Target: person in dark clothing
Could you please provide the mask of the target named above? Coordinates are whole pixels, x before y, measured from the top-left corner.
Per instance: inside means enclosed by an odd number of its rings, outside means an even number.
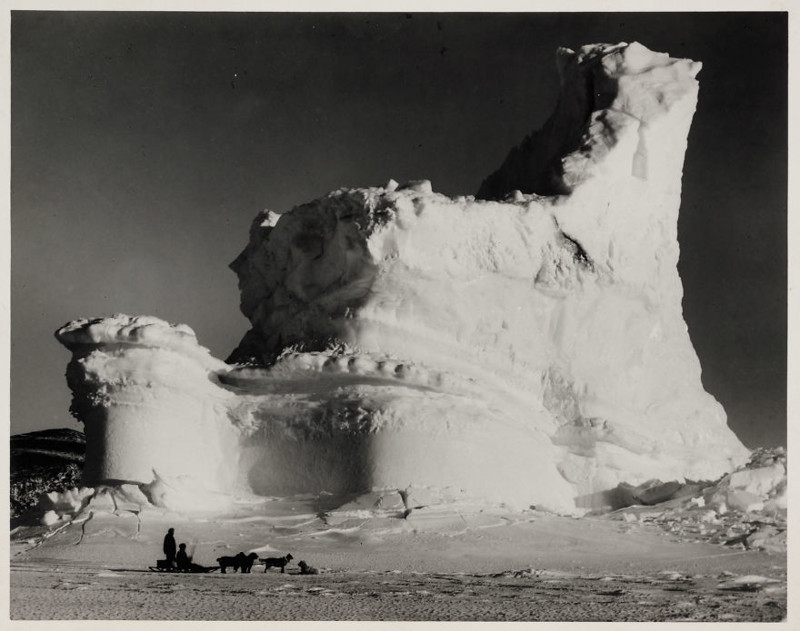
[[[192,566],[191,559],[186,552],[186,543],[181,543],[175,559],[179,570],[190,570]]]
[[[176,542],[174,536],[174,528],[169,528],[168,532],[164,539],[163,546],[163,551],[166,557],[168,567],[174,567],[176,560]]]
[[[184,572],[204,572],[215,568],[206,568],[192,562],[192,557],[187,554],[186,549],[186,544],[181,542],[176,556],[177,570]]]

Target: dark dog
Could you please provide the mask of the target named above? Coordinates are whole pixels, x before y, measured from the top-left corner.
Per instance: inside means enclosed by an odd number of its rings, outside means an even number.
[[[236,556],[225,556],[217,558],[216,560],[221,569],[221,573],[226,573],[226,567],[232,567],[234,571],[241,570],[242,573],[249,573],[254,561],[258,558],[256,553],[251,553],[246,556],[243,552],[239,552]]]
[[[259,561],[264,564],[265,568],[264,572],[266,573],[267,570],[272,567],[278,567],[281,569],[281,573],[285,573],[285,566],[291,561],[293,557],[291,554],[287,554],[285,557],[273,558],[275,557],[267,558],[260,558]]]
[[[302,559],[298,564],[300,570],[300,574],[305,575],[310,575],[319,574],[319,570],[317,568],[310,566]]]
[[[240,561],[240,569],[241,573],[250,573],[252,567],[254,563],[258,557],[257,553],[250,553],[242,558]]]
[[[241,552],[234,556],[223,556],[216,559],[216,560],[220,567],[222,573],[226,573],[226,568],[231,567],[233,568],[234,572],[238,570],[245,555]]]

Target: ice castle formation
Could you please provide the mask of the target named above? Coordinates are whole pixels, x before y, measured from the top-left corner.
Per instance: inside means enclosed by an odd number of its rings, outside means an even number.
[[[433,192],[430,181],[337,191],[279,215],[268,211],[256,216],[247,246],[231,266],[239,278],[241,309],[252,325],[226,363],[209,356],[188,327],[145,316],[71,321],[55,336],[74,353],[66,374],[73,393],[72,413],[86,425],[85,483],[135,484],[155,506],[217,510],[242,493],[268,496],[323,492],[346,497],[368,492],[423,492],[431,503],[460,497],[524,508],[531,505],[566,512],[604,505],[609,489],[650,479],[714,479],[746,461],[749,453],[727,426],[723,408],[702,388],[700,366],[682,317],[677,232],[683,157],[697,98],[700,64],[624,43],[558,51],[562,86],[557,110],[540,131],[528,137],[482,185],[478,195],[452,198]]]

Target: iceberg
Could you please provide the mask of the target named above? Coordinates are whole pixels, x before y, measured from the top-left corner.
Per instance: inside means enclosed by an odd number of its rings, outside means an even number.
[[[225,363],[210,356],[187,325],[173,325],[150,316],[117,316],[71,321],[55,335],[73,354],[66,376],[73,393],[72,414],[86,425],[85,485],[136,484],[152,504],[179,511],[222,511],[239,495],[328,494],[343,501],[378,491],[421,496],[434,505],[461,499],[574,513],[607,506],[616,486],[653,480],[715,479],[748,461],[749,453],[727,426],[724,409],[701,386],[701,368],[682,316],[677,231],[683,158],[698,92],[699,63],[653,52],[636,42],[558,50],[561,90],[557,109],[541,130],[525,139],[472,196],[449,197],[435,192],[428,180],[338,191],[280,214],[264,210],[253,220],[247,245],[231,266],[239,280],[240,308],[252,325]]]

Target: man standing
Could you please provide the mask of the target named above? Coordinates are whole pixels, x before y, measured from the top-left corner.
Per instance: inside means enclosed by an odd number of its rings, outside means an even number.
[[[176,542],[174,536],[174,528],[170,528],[164,539],[163,546],[163,551],[166,557],[167,565],[169,567],[174,567],[176,559]]]

